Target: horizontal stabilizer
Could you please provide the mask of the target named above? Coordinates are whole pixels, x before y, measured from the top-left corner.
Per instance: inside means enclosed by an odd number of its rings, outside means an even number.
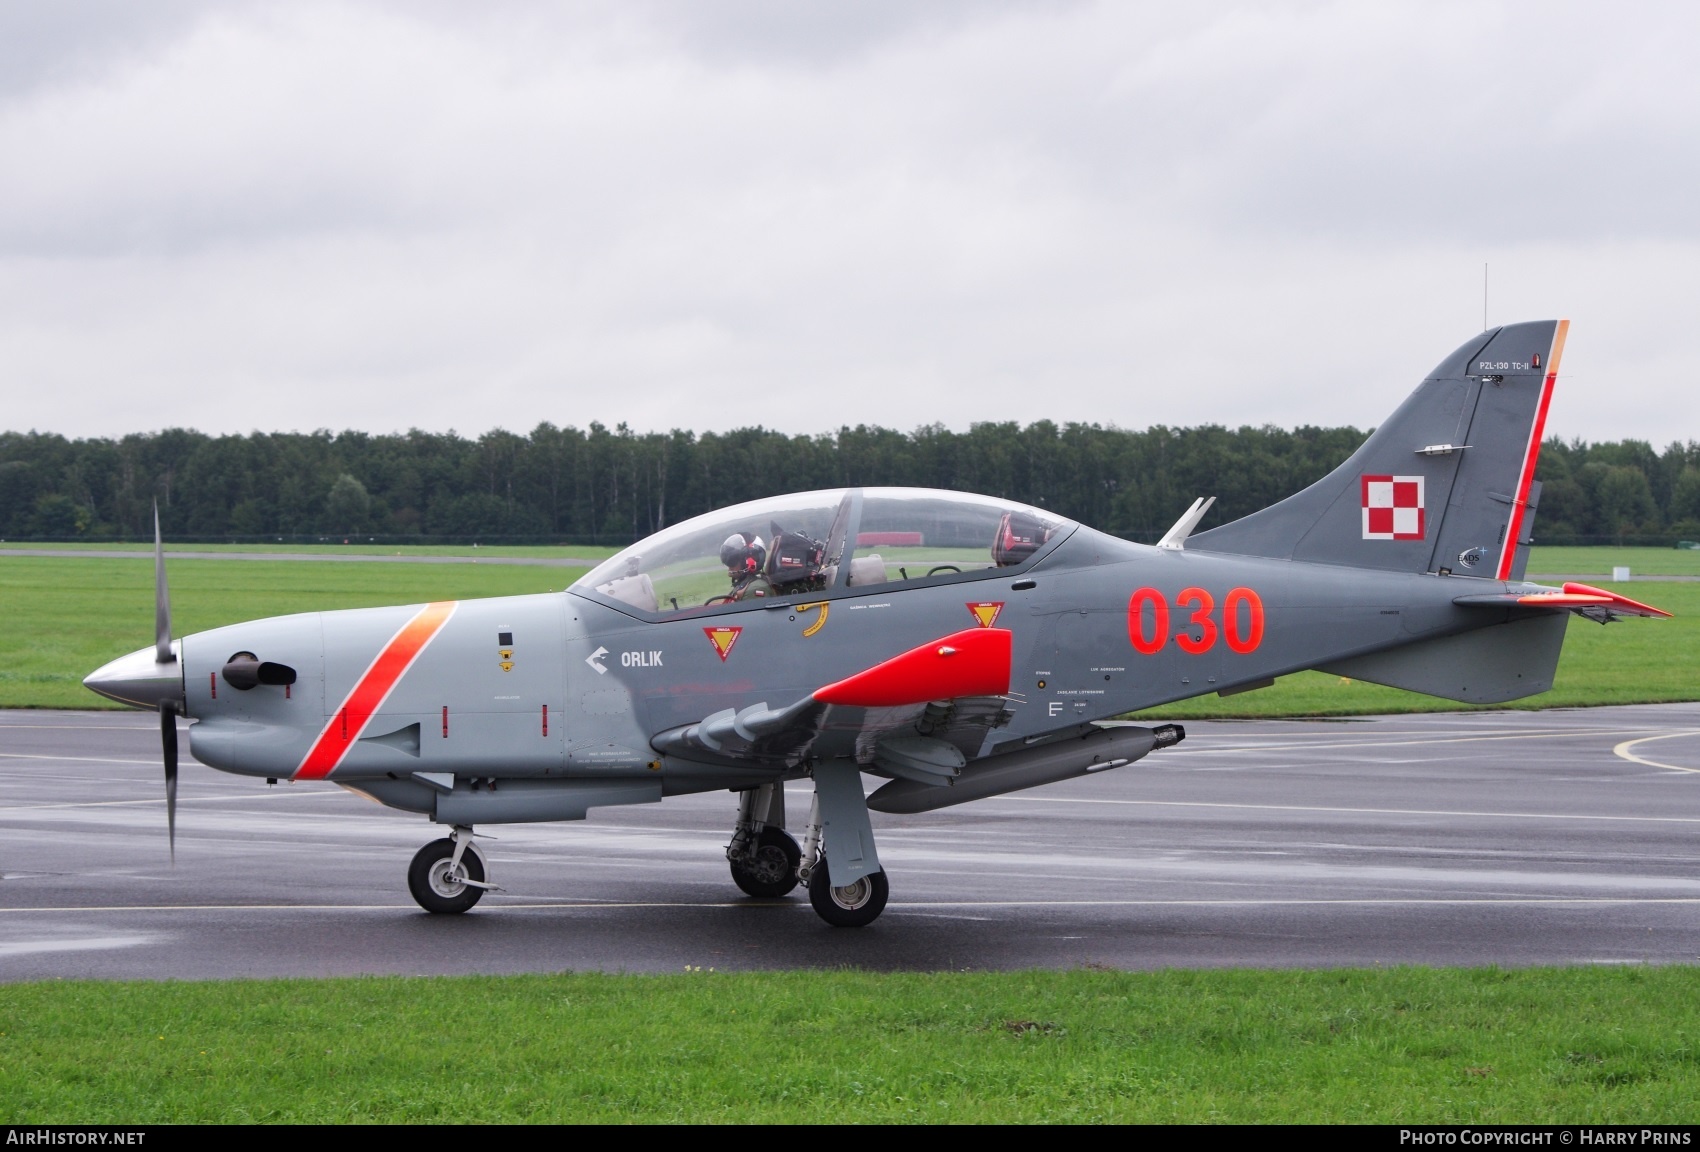
[[[1574,582],[1565,582],[1562,591],[1540,591],[1529,593],[1499,593],[1462,596],[1454,599],[1454,603],[1467,606],[1541,608],[1569,610],[1596,619],[1630,616],[1670,618],[1672,613],[1605,590]]]

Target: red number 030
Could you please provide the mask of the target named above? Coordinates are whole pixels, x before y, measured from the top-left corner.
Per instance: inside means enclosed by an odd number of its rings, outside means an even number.
[[[1189,587],[1178,592],[1173,606],[1180,618],[1172,636],[1178,648],[1189,654],[1203,654],[1214,646],[1219,634],[1231,651],[1242,654],[1251,652],[1261,645],[1265,624],[1264,607],[1258,594],[1248,587],[1232,588],[1224,597],[1220,630],[1212,614],[1216,606],[1213,596],[1203,588]],[[1159,652],[1171,637],[1171,607],[1165,595],[1155,588],[1143,587],[1131,594],[1128,611],[1128,629],[1131,646],[1141,654],[1151,655]]]

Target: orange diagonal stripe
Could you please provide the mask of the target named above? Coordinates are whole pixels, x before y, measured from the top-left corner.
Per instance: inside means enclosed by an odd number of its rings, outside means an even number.
[[[402,676],[452,615],[457,602],[439,602],[426,605],[396,633],[380,652],[338,708],[333,711],[319,737],[295,774],[298,779],[323,779],[340,764],[375,712],[380,708]]]

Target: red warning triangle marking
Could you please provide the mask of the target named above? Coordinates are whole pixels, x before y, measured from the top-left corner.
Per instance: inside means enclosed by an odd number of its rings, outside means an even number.
[[[965,605],[974,617],[980,627],[990,628],[994,625],[1004,606],[1004,602],[972,602]]]
[[[705,627],[704,631],[715,648],[722,662],[726,660],[741,632],[741,627]]]

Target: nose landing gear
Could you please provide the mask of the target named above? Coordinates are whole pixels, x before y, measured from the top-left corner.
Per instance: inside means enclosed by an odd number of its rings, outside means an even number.
[[[726,853],[734,883],[749,896],[771,899],[785,896],[797,886],[801,852],[797,844],[784,830],[784,800],[782,783],[773,783],[743,792],[740,797],[739,819]]]
[[[482,852],[473,842],[472,827],[456,825],[450,837],[428,843],[416,853],[409,868],[408,881],[410,892],[422,908],[431,913],[444,914],[462,913],[472,908],[492,885],[485,881],[488,874],[487,862]]]
[[[729,860],[731,874],[735,884],[748,895],[760,898],[778,898],[789,894],[799,883],[797,875],[802,853],[796,842],[783,830],[769,826],[759,833],[753,846],[741,857]]]

